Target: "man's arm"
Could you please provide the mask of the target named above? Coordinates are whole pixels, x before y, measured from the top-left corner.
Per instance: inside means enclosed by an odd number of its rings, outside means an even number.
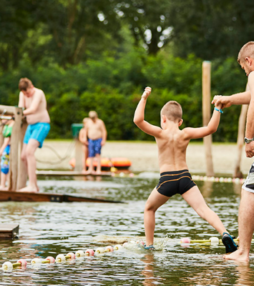
[[[251,95],[247,116],[247,120],[245,137],[250,139],[254,137],[254,72],[251,72],[249,75],[248,80],[248,84]],[[254,155],[254,142],[250,142],[252,143],[246,144],[245,149],[247,158],[248,157],[253,157]]]
[[[213,104],[217,103],[222,105],[222,109],[229,107],[232,105],[238,105],[249,104],[251,99],[251,94],[248,86],[246,90],[247,91],[240,93],[234,94],[230,96],[214,96],[212,103]]]
[[[101,119],[102,129],[102,140],[101,144],[102,146],[106,144],[105,143],[107,138],[107,131],[104,123]]]
[[[141,130],[150,135],[155,137],[159,137],[162,131],[162,129],[156,126],[150,124],[146,121],[144,119],[144,113],[147,99],[151,92],[151,88],[149,87],[147,87],[144,92],[138,105],[135,112],[133,121]]]
[[[26,115],[33,114],[37,111],[39,106],[41,102],[42,96],[43,95],[41,92],[39,93],[35,96],[34,97],[32,101],[31,106],[23,111],[23,114]]]
[[[188,140],[189,139],[195,139],[202,138],[216,132],[220,121],[220,114],[222,114],[218,111],[214,110],[213,114],[207,126],[199,128],[187,128],[183,129],[184,132]],[[215,106],[219,109],[221,109],[217,106],[219,105]]]

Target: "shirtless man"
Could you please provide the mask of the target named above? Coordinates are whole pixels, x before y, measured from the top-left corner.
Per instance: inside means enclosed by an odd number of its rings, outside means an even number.
[[[232,105],[236,105],[249,104],[249,107],[247,115],[247,120],[245,138],[245,146],[246,156],[250,158],[254,156],[254,42],[252,41],[244,45],[241,49],[238,55],[238,62],[248,77],[247,91],[229,96],[215,96],[213,100],[213,104],[221,104],[223,109]],[[238,219],[239,229],[239,249],[233,253],[224,257],[225,259],[249,262],[249,254],[251,246],[251,242],[254,230],[254,162],[251,167],[247,178],[242,188]]]
[[[49,115],[47,111],[47,105],[45,96],[42,90],[35,88],[32,83],[28,78],[21,78],[19,82],[19,88],[20,92],[19,97],[19,106],[26,109],[22,112],[26,117],[28,125],[25,135],[22,149],[21,158],[24,161],[28,171],[29,182],[27,187],[21,189],[18,191],[27,192],[38,192],[39,190],[37,185],[36,170],[36,165],[35,152],[38,147],[41,148],[44,141],[50,129],[50,120]]]
[[[93,163],[94,159],[97,159],[97,169],[96,173],[99,174],[101,173],[101,147],[105,144],[107,136],[107,133],[106,128],[104,122],[100,119],[98,117],[97,113],[94,111],[90,111],[89,114],[89,119],[86,124],[85,129],[85,131],[83,135],[84,140],[84,144],[88,145],[90,162],[88,171],[85,173],[88,174],[94,173],[93,167]],[[88,140],[87,142],[87,138],[88,136]]]

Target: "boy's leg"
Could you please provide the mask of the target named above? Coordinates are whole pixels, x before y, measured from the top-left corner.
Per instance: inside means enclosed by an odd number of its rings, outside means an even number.
[[[204,199],[197,186],[195,186],[189,190],[185,193],[182,196],[187,203],[196,211],[199,216],[205,220],[213,227],[222,235],[223,233],[227,231],[217,214],[208,207]]]
[[[8,175],[2,172],[1,173],[1,185],[0,186],[1,190],[7,190],[6,183]]]
[[[154,239],[155,219],[155,213],[157,209],[168,201],[169,197],[160,194],[155,188],[150,195],[146,203],[144,213],[144,222],[145,228],[146,242],[146,246],[153,245]]]
[[[88,174],[92,174],[93,170],[93,167],[94,157],[89,157],[90,162],[89,163],[89,168],[86,173]]]
[[[88,157],[88,147],[85,145],[83,145],[83,168],[82,172],[86,172],[86,161]]]
[[[97,168],[96,172],[97,174],[101,174],[101,155],[100,154],[96,154],[97,164]]]
[[[26,156],[28,171],[29,183],[27,187],[21,189],[20,191],[27,192],[38,192],[37,180],[36,173],[36,165],[35,152],[38,147],[39,147],[39,143],[38,141],[34,139],[30,139],[25,149],[26,151]]]

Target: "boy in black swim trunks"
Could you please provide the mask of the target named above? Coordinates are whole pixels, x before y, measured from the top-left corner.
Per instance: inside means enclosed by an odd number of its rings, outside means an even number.
[[[167,202],[170,197],[177,193],[182,195],[185,201],[196,211],[199,216],[205,220],[221,234],[223,242],[226,247],[226,252],[232,252],[238,249],[236,245],[219,218],[207,205],[203,197],[195,183],[193,182],[186,163],[186,150],[190,140],[204,137],[216,132],[220,119],[221,109],[221,105],[215,105],[215,109],[208,126],[199,128],[185,128],[181,131],[179,128],[183,122],[182,117],[182,109],[180,104],[175,101],[170,101],[165,104],[161,111],[161,128],[150,124],[144,120],[144,112],[147,99],[151,92],[151,88],[147,86],[136,109],[134,117],[134,122],[141,130],[150,135],[155,137],[156,142],[158,146],[159,156],[159,164],[161,176],[157,186],[150,195],[146,203],[144,213],[144,220],[146,239],[145,249],[154,249],[153,245],[155,224],[155,213],[158,208]]]

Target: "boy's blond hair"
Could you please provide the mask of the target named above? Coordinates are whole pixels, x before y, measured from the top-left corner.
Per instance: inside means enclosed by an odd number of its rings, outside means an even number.
[[[176,122],[174,121],[178,121],[182,119],[182,108],[180,104],[178,102],[174,101],[170,101],[166,103],[161,110],[161,115],[165,115],[167,119]]]
[[[254,58],[254,41],[251,41],[247,43],[240,49],[238,56],[238,60],[237,58],[238,63],[243,63],[245,61],[246,57],[250,57]]]
[[[21,78],[19,82],[19,90],[22,91],[27,91],[27,89],[33,86],[32,81],[27,78]]]

